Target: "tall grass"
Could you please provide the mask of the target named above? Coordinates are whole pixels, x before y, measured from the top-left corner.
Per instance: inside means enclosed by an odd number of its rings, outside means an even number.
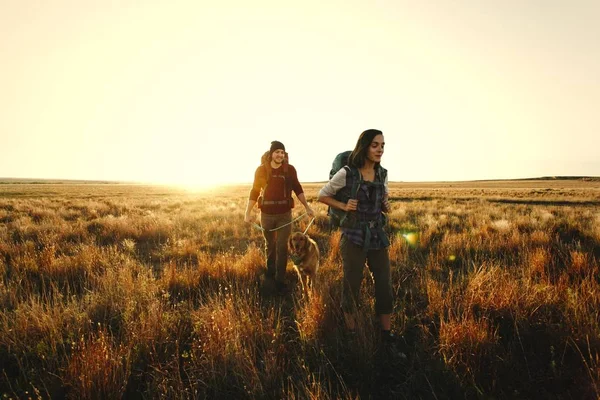
[[[0,185],[0,394],[5,398],[279,398],[302,399],[408,398],[595,398],[600,395],[600,215],[598,182],[580,182],[562,190],[552,183],[547,191],[537,184],[506,187],[496,184],[437,186],[392,185],[389,231],[395,307],[392,321],[408,360],[386,352],[379,339],[372,278],[365,272],[356,334],[346,333],[340,307],[342,274],[339,250],[340,233],[328,231],[325,206],[313,203],[318,215],[308,232],[318,243],[322,256],[316,294],[303,300],[297,278],[289,263],[287,278],[294,290],[283,297],[271,292],[264,279],[263,238],[258,230],[242,221],[248,187],[194,194],[165,188],[115,185]],[[306,185],[307,196],[314,201],[317,185]],[[294,228],[303,231],[309,222],[303,219]]]

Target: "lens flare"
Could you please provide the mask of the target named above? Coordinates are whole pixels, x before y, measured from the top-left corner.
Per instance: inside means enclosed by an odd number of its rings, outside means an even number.
[[[418,245],[419,241],[419,234],[415,232],[408,232],[410,233],[405,233],[401,234],[401,235],[411,247],[415,247]]]

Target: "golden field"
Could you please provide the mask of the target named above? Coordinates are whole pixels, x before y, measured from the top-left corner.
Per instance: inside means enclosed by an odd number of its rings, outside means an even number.
[[[263,239],[259,230],[243,221],[249,185],[198,192],[159,186],[121,184],[0,182],[0,397],[5,398],[176,398],[356,399],[361,398],[434,399],[474,398],[547,399],[586,399],[600,396],[600,181],[593,179],[554,179],[548,180],[391,184],[390,253],[395,301],[393,325],[408,359],[401,359],[381,351],[373,303],[373,281],[365,274],[357,336],[346,335],[339,309],[342,273],[338,250],[339,232],[329,232],[325,206],[314,201],[321,184],[304,184],[306,195],[319,215],[307,232],[318,242],[322,257],[317,293],[308,301],[303,299],[291,262],[287,265],[292,292],[283,296],[273,295],[261,284]],[[309,221],[302,218],[293,229],[304,231]],[[296,206],[295,215],[300,215],[304,208]]]

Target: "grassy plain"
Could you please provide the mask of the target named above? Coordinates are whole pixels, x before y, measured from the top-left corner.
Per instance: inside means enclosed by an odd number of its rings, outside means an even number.
[[[318,242],[322,255],[318,292],[309,303],[303,299],[290,262],[287,276],[295,290],[284,296],[271,295],[261,284],[263,239],[259,230],[242,221],[249,186],[231,187],[196,193],[161,186],[65,183],[0,183],[0,394],[5,398],[226,398],[347,399],[363,398],[436,399],[461,398],[597,398],[600,394],[600,182],[596,180],[550,180],[391,184],[390,247],[395,304],[393,324],[408,357],[407,361],[381,351],[373,305],[373,281],[365,275],[357,336],[347,337],[339,308],[342,276],[338,232],[329,233],[325,206],[314,202],[320,184],[304,184],[307,197],[319,214],[307,232]],[[305,230],[308,220],[298,221],[294,230]]]

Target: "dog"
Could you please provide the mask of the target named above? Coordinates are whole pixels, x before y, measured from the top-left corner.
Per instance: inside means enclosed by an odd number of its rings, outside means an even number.
[[[311,290],[315,290],[316,281],[316,277],[319,266],[320,253],[316,242],[307,235],[301,232],[293,232],[288,239],[288,247],[289,253],[301,282],[303,294],[308,300],[309,290],[309,284]]]

